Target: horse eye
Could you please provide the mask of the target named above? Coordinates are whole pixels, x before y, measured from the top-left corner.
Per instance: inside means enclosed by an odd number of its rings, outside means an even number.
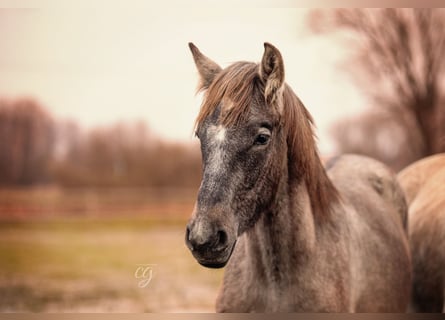
[[[263,145],[267,144],[268,140],[269,142],[270,135],[266,134],[259,134],[256,138],[254,144],[257,145]]]

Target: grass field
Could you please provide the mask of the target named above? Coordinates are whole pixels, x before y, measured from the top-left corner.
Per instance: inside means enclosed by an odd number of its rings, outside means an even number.
[[[185,191],[115,190],[60,190],[52,188],[43,189],[0,190],[0,312],[154,312],[213,311],[215,298],[222,276],[222,270],[212,270],[201,267],[193,258],[184,245],[184,232],[186,220],[193,206],[194,191]],[[139,264],[149,264],[151,271],[146,273],[148,284],[144,287],[139,286],[141,279],[134,276]]]

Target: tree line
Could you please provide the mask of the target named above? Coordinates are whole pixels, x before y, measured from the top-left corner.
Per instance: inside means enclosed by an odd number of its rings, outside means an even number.
[[[20,99],[16,101],[0,100],[0,186],[25,186],[51,183],[68,187],[190,187],[199,185],[201,170],[200,154],[197,146],[165,142],[149,131],[144,123],[120,123],[90,130],[83,130],[75,122],[55,120],[37,101],[30,99]]]

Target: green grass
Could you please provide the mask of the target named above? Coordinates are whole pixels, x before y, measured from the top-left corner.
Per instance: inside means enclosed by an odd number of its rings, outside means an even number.
[[[212,270],[201,267],[193,258],[184,243],[184,233],[186,218],[179,213],[172,212],[167,218],[161,215],[146,216],[118,214],[108,217],[85,214],[81,216],[63,215],[25,219],[4,219],[0,224],[0,311],[39,312],[150,312],[193,311],[200,310],[213,311],[217,291],[222,278],[222,270]],[[153,278],[145,288],[140,288],[134,274],[138,264],[153,264]],[[168,207],[175,203],[166,201]],[[20,205],[20,196],[15,201]]]

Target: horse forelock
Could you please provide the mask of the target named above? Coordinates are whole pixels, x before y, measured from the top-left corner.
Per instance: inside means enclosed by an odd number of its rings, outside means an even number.
[[[283,106],[278,106],[280,111],[278,120],[287,134],[289,170],[289,177],[297,182],[304,178],[311,201],[311,206],[315,216],[322,218],[331,211],[333,203],[337,201],[339,196],[337,191],[327,176],[319,157],[315,141],[312,117],[303,104],[289,86],[285,84],[282,93],[282,99],[278,99]],[[248,117],[252,103],[260,100],[264,101],[264,85],[260,77],[258,64],[247,62],[236,62],[219,73],[206,91],[204,95],[200,111],[194,126],[199,129],[203,122],[220,107],[219,123],[227,127],[238,124]]]
[[[237,62],[225,69],[219,74],[216,77],[204,94],[203,101],[197,118],[195,122],[195,127],[199,128],[206,119],[220,106],[221,110],[218,121],[223,125],[228,126],[234,125],[246,118],[249,112],[249,107],[255,97],[255,91],[261,84],[259,80],[258,65],[254,63],[244,62]]]

